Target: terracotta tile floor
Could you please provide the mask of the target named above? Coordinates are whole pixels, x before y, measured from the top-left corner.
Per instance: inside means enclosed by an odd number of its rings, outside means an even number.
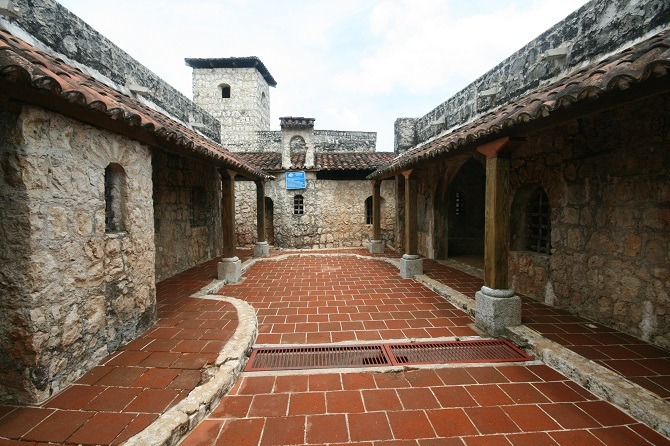
[[[399,373],[334,373],[330,374],[243,376],[207,419],[182,442],[181,446],[212,445],[286,445],[290,444],[407,445],[609,445],[668,445],[669,441],[607,403],[599,400],[545,365],[515,366],[410,370]]]
[[[455,308],[434,292],[413,280],[400,278],[397,268],[385,262],[351,257],[321,257],[305,256],[276,261],[260,262],[250,268],[241,283],[224,287],[220,293],[247,301],[257,310],[259,329],[258,344],[280,344],[326,343],[345,341],[364,341],[451,336],[469,336],[478,334],[469,326],[474,321],[464,312]]]
[[[118,444],[144,429],[162,413],[185,397],[201,381],[201,368],[212,363],[237,326],[236,311],[230,303],[187,298],[212,280],[212,267],[216,271],[216,262],[209,262],[201,267],[197,267],[157,284],[157,323],[138,338],[105,359],[71,386],[38,407],[0,406],[0,446],[15,444],[23,445],[44,442],[59,444]]]

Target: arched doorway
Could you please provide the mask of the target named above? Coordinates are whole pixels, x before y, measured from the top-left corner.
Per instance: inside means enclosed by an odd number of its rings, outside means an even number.
[[[474,158],[470,158],[461,168],[456,175],[448,188],[448,252],[450,258],[461,258],[468,263],[482,259],[484,254],[485,191],[485,170],[482,164]]]

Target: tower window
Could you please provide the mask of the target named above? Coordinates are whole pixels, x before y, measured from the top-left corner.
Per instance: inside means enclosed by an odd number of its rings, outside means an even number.
[[[373,224],[373,200],[372,195],[365,200],[365,206],[366,224]]]
[[[120,232],[125,230],[124,217],[126,194],[126,184],[125,171],[121,165],[114,163],[110,163],[105,169],[104,177],[105,215],[105,232]]]
[[[294,215],[303,215],[304,213],[304,200],[302,195],[296,195],[295,197],[294,195],[293,206],[293,211]]]
[[[221,98],[230,98],[231,96],[231,89],[230,85],[226,84],[222,84],[219,86],[221,93]]]
[[[526,211],[525,246],[527,250],[546,254],[550,254],[551,244],[551,209],[547,195],[543,189],[539,188],[530,198],[527,204]]]

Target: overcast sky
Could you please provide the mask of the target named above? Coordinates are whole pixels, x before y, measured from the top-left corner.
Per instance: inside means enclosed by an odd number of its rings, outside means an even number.
[[[191,97],[191,70],[183,61],[188,57],[259,56],[279,84],[270,93],[273,131],[279,129],[279,116],[302,116],[316,118],[315,129],[376,131],[378,135],[377,151],[393,150],[393,124],[396,118],[422,116],[583,4],[585,0],[163,0],[58,0],[65,6],[187,96]]]

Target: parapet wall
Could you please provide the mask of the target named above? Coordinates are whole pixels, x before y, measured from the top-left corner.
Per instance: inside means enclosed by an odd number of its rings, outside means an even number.
[[[649,0],[642,2],[633,2],[626,0],[592,0],[519,50],[459,92],[416,121],[414,132],[409,131],[406,124],[412,122],[405,120],[400,127],[396,124],[396,152],[421,143],[451,128],[462,125],[482,114],[509,102],[538,87],[562,76],[575,69],[601,58],[657,29],[667,26],[670,21],[670,3],[665,0]],[[570,49],[567,57],[554,59],[542,57],[546,51],[566,46]],[[492,97],[482,93],[498,90]],[[409,142],[407,138],[413,135],[415,139]]]
[[[376,142],[377,136],[376,132],[339,131],[327,130],[314,130],[313,137],[315,152],[355,152],[372,153],[376,151]],[[253,151],[266,152],[281,152],[281,131],[261,131],[257,133],[257,148]]]
[[[184,123],[197,122],[204,124],[204,129],[196,129],[212,140],[220,142],[220,126],[219,122],[185,96],[137,61],[78,17],[54,0],[14,0],[13,3],[19,8],[21,16],[17,19],[9,19],[10,26],[16,25],[53,51],[89,68],[83,70],[97,78],[96,72],[107,78],[112,87],[117,89],[129,84],[135,84],[148,88],[151,92],[147,100],[139,97],[139,100],[151,106],[152,102],[158,108]]]

